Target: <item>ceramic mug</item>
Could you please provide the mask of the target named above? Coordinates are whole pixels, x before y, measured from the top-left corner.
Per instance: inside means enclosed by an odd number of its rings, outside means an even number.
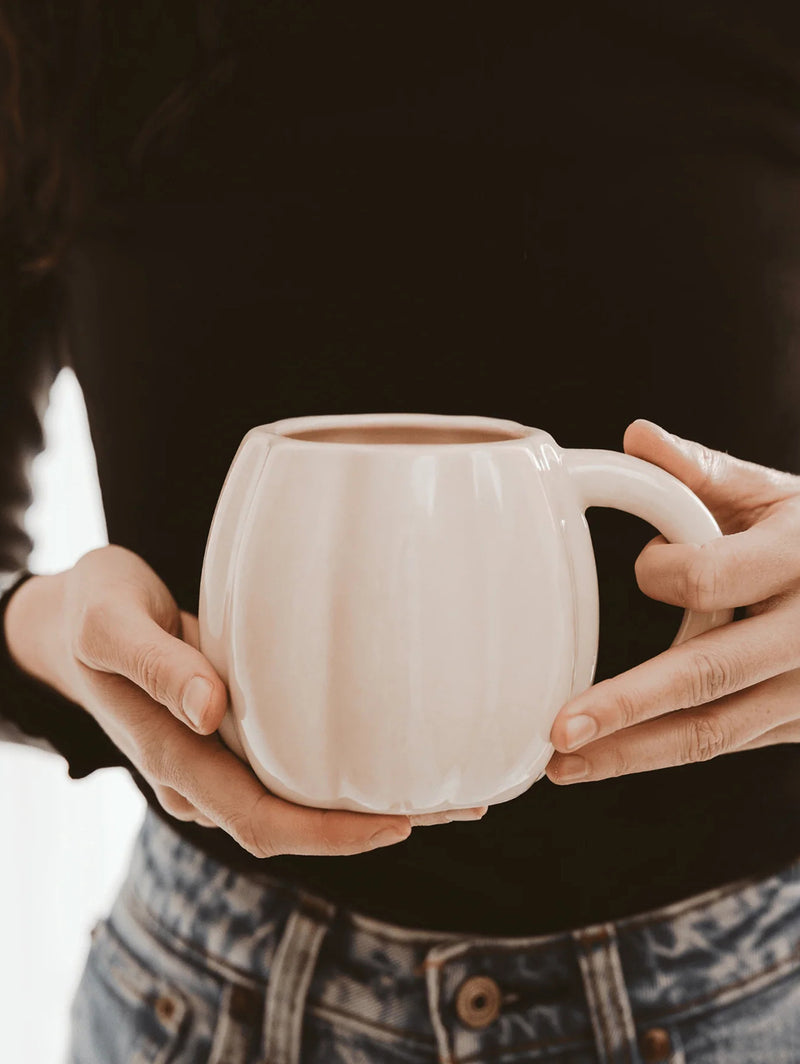
[[[652,463],[616,451],[561,448],[546,431],[499,418],[414,413],[371,413],[287,418],[249,430],[236,452],[216,506],[204,554],[199,605],[200,648],[229,687],[230,705],[219,734],[270,790],[282,798],[304,805],[388,814],[419,814],[503,802],[518,796],[542,776],[554,750],[548,736],[561,705],[592,684],[598,649],[598,593],[595,560],[585,510],[592,505],[619,508],[650,522],[668,541],[702,543],[722,534],[713,516],[685,484]],[[731,609],[707,614],[686,611],[673,644],[733,619]]]

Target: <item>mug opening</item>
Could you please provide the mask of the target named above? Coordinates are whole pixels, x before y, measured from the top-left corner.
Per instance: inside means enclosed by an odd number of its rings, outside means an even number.
[[[500,442],[519,438],[524,434],[488,429],[448,427],[444,426],[417,426],[387,423],[371,425],[331,427],[281,433],[286,438],[311,442],[378,445],[389,444],[435,445],[440,444],[480,444]]]

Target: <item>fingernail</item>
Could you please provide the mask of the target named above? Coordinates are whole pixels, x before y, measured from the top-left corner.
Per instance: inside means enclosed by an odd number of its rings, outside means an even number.
[[[450,816],[451,820],[466,821],[472,821],[480,819],[484,816],[488,808],[487,806],[468,808],[461,812],[453,812]]]
[[[598,731],[598,725],[594,719],[585,715],[577,715],[566,722],[565,728],[566,736],[566,749],[573,749],[582,744],[590,740]]]
[[[213,689],[211,683],[202,676],[194,676],[186,687],[182,701],[182,710],[195,727],[199,727],[203,714],[209,703]]]
[[[370,842],[373,847],[379,847],[394,844],[404,840],[411,832],[402,832],[396,828],[386,828],[378,831],[371,837]]]
[[[580,779],[588,775],[588,764],[585,758],[573,755],[564,758],[559,761],[557,769],[557,779],[560,781],[568,781]]]

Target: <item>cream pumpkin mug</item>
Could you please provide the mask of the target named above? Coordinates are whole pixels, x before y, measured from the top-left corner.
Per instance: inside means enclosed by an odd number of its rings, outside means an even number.
[[[625,510],[652,524],[668,541],[702,543],[722,534],[709,510],[681,481],[652,463],[615,451],[561,448],[548,432],[499,418],[412,413],[368,413],[288,418],[250,429],[237,449],[216,505],[203,559],[199,608],[200,648],[229,687],[230,705],[219,734],[274,794],[298,804],[388,814],[417,814],[510,801],[542,777],[554,749],[548,737],[559,708],[593,682],[598,648],[598,585],[586,507],[603,506]],[[686,611],[673,644],[732,620],[732,610],[704,614]]]

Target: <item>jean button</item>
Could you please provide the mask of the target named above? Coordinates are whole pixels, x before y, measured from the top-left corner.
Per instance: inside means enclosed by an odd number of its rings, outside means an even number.
[[[169,1022],[174,1015],[176,1006],[174,1001],[168,994],[162,994],[157,999],[155,1003],[155,1010],[158,1017],[162,1022]]]
[[[500,1013],[501,1003],[501,992],[499,986],[492,978],[485,976],[474,976],[465,980],[458,989],[455,1002],[457,1015],[464,1024],[475,1029],[486,1027],[494,1021]]]
[[[640,1048],[645,1064],[656,1064],[666,1061],[671,1051],[671,1045],[669,1033],[666,1029],[659,1027],[653,1027],[644,1032],[640,1040]]]

